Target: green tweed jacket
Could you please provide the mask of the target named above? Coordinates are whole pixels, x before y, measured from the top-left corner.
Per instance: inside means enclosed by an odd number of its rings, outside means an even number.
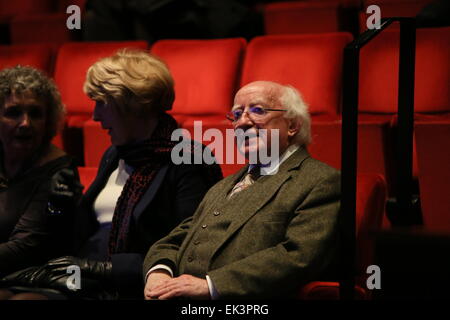
[[[153,265],[161,263],[170,266],[176,275],[185,273],[204,278],[207,274],[211,279],[221,299],[232,298],[269,298],[292,297],[302,284],[321,277],[322,273],[329,267],[336,257],[338,250],[337,218],[340,200],[340,173],[322,162],[312,159],[305,148],[300,148],[283,162],[275,175],[262,176],[251,186],[227,200],[227,195],[247,171],[246,167],[235,174],[224,179],[210,189],[192,217],[184,221],[167,236],[154,244],[148,252],[144,262],[144,276]]]

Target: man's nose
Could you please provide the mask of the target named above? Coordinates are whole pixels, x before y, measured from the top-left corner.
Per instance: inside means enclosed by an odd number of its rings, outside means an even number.
[[[237,121],[235,124],[235,128],[245,128],[253,126],[254,124],[253,120],[251,119],[249,114],[248,111],[244,111],[241,116]]]

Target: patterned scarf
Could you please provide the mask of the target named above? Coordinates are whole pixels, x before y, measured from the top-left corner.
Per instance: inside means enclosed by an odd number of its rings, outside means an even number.
[[[125,252],[128,250],[128,240],[131,217],[135,207],[154,179],[160,168],[170,161],[171,151],[177,141],[171,141],[171,133],[178,127],[176,121],[169,115],[162,113],[157,125],[150,139],[142,142],[117,147],[119,158],[123,159],[127,165],[133,166],[134,170],[126,182],[120,196],[117,201],[113,217],[109,241],[109,255],[116,253]]]
[[[172,148],[179,142],[171,140],[172,132],[179,127],[174,118],[163,112],[159,119],[157,126],[150,139],[142,142],[117,147],[119,158],[123,159],[127,165],[133,166],[134,170],[126,182],[116,205],[113,217],[109,240],[109,256],[116,253],[129,252],[130,226],[132,214],[136,206],[154,179],[158,171],[165,165],[171,162],[171,154]],[[222,173],[219,165],[215,164],[212,165],[202,164],[203,169],[202,174],[210,187],[222,179]],[[198,144],[194,143],[188,151],[193,154],[202,151],[204,147],[198,149]]]

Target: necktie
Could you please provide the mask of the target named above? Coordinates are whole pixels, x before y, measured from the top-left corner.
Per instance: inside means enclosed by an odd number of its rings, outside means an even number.
[[[259,166],[254,166],[244,177],[243,179],[234,186],[228,197],[229,200],[232,196],[245,189],[254,183],[260,176],[261,175]]]

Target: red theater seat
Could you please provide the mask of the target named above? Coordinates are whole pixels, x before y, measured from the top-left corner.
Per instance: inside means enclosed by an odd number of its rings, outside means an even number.
[[[325,34],[303,35],[277,35],[256,37],[249,43],[244,63],[241,81],[241,85],[258,80],[268,80],[292,85],[300,91],[304,99],[308,103],[310,112],[317,120],[322,116],[333,120],[337,117],[340,107],[342,79],[343,47],[353,39],[350,33],[326,33]]]
[[[99,164],[102,156],[106,149],[111,146],[111,141],[107,131],[102,129],[100,124],[91,119],[89,119],[84,123],[83,128],[83,135],[84,157],[84,165],[90,167],[97,167]]]
[[[53,0],[16,0],[12,1],[6,0],[1,0],[0,5],[0,17],[10,17],[18,14],[29,13],[34,13],[51,12],[53,9]]]
[[[419,171],[419,181],[423,223],[425,228],[434,231],[450,231],[450,199],[449,195],[450,185],[450,150],[449,146],[450,138],[450,120],[445,121],[433,122],[416,122],[415,127],[415,138],[416,142]]]
[[[54,43],[61,44],[65,42],[78,40],[79,36],[79,30],[69,30],[66,25],[67,18],[70,16],[65,13],[38,14],[34,13],[35,14],[24,14],[18,15],[11,19],[10,26],[10,33],[11,43],[15,44],[22,43]]]
[[[341,30],[339,24],[339,3],[336,1],[291,1],[287,2],[278,2],[266,4],[263,9],[265,33],[269,35],[280,34],[317,33],[326,32],[336,32]]]
[[[68,6],[76,5],[80,8],[81,18],[84,13],[85,0],[60,0],[56,1],[51,1],[51,10],[43,10],[39,11],[35,10],[18,12],[11,20],[10,27],[10,39],[12,43],[31,43],[48,42],[61,44],[65,42],[81,40],[81,31],[75,29],[71,30],[67,28],[66,24],[68,19],[73,14],[73,10],[67,13]],[[34,1],[38,3],[47,1]]]
[[[373,263],[374,259],[374,233],[380,230],[382,223],[387,194],[386,184],[382,175],[367,173],[357,175],[356,216],[356,263],[357,273],[356,278],[355,299],[370,299],[370,294],[366,289],[367,267]],[[299,294],[299,299],[314,300],[335,300],[339,299],[339,283],[335,282],[326,282],[316,281],[307,284],[300,289]]]
[[[234,38],[230,39],[198,40],[159,40],[152,47],[151,52],[159,56],[167,63],[175,81],[176,98],[171,113],[181,125],[191,123],[195,120],[210,121],[225,121],[225,114],[231,109],[234,94],[237,88],[240,68],[246,45],[245,38]]]
[[[381,18],[394,17],[414,17],[429,3],[434,0],[367,0],[363,2],[363,10],[359,14],[359,20],[360,32],[366,31],[367,27],[366,23],[368,18],[372,14],[367,14],[366,11],[367,7],[371,5],[375,5],[379,6],[381,14]],[[392,27],[397,28],[398,24]]]
[[[361,50],[360,68],[359,107],[360,114],[359,119],[363,121],[390,122],[395,129],[398,93],[398,80],[399,34],[398,30],[388,30],[382,33]],[[415,118],[426,120],[431,119],[450,118],[450,27],[438,28],[417,29],[416,36],[415,90],[414,95],[414,104]],[[417,161],[414,157],[413,164],[414,177],[418,175]],[[386,159],[391,162],[385,166],[394,167],[393,159],[386,155]],[[395,142],[395,138],[391,132],[389,139]],[[388,182],[394,178],[387,177]],[[394,154],[394,149],[390,154]]]
[[[83,192],[87,192],[86,191],[94,180],[96,176],[97,172],[97,167],[78,167],[78,171],[80,176],[80,181],[81,183],[84,187]]]
[[[48,76],[52,74],[52,65],[54,52],[52,46],[41,44],[26,44],[21,45],[8,45],[0,46],[0,70],[9,67],[13,67],[17,65],[30,66],[45,72]]]
[[[397,113],[398,85],[399,30],[387,30],[379,35],[361,50],[359,111],[368,115],[364,118],[371,118],[371,114],[376,114],[390,119],[389,115]],[[416,36],[416,51],[414,109],[416,113],[435,113],[450,112],[450,55],[450,27],[432,28],[417,29]]]

